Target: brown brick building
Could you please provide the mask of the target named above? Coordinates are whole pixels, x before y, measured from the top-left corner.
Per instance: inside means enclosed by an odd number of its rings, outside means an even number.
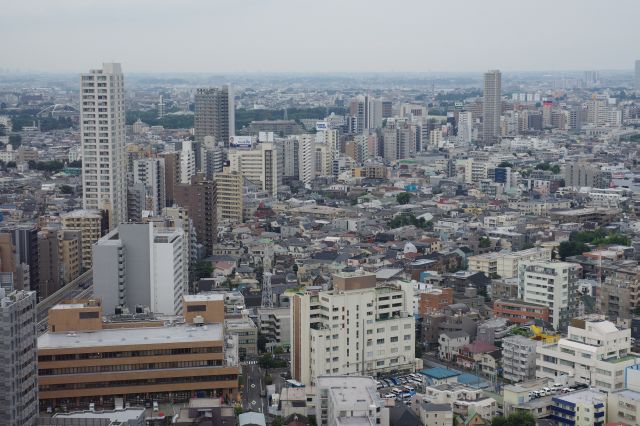
[[[419,294],[419,314],[422,316],[439,312],[445,307],[454,303],[453,296],[453,288],[443,288],[441,289],[433,289]]]
[[[493,310],[494,317],[504,318],[512,322],[521,324],[531,322],[536,319],[548,322],[549,320],[549,311],[548,307],[524,302],[519,300],[495,300]]]
[[[174,190],[174,197],[177,204],[187,209],[190,218],[193,222],[195,227],[197,240],[205,247],[207,254],[211,254],[213,245],[215,241],[217,232],[217,194],[215,181],[211,180],[207,180],[203,174],[193,176],[190,184],[176,184]]]

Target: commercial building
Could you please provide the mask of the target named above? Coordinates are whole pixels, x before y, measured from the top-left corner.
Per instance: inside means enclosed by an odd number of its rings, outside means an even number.
[[[556,378],[562,375],[574,378],[576,382],[583,383],[610,392],[623,389],[625,380],[624,372],[626,367],[636,363],[636,357],[631,354],[631,329],[618,329],[613,323],[603,320],[586,320],[574,319],[568,329],[567,337],[560,339],[556,344],[544,344],[536,347],[536,378]]]
[[[81,231],[82,266],[84,270],[92,268],[93,261],[92,246],[103,234],[104,228],[109,228],[104,226],[102,214],[97,210],[77,210],[61,215],[61,221],[63,225],[63,229],[76,230]]]
[[[377,375],[394,371],[414,371],[415,324],[413,316],[413,289],[410,283],[403,284],[387,284],[376,286],[375,274],[340,273],[332,275],[333,290],[314,292],[297,293],[293,296],[291,306],[292,328],[292,377],[305,384],[313,383],[318,376],[328,374],[338,375],[343,374]]]
[[[504,318],[514,323],[525,324],[532,323],[538,320],[549,322],[549,308],[546,306],[524,302],[520,300],[503,300],[499,299],[494,301],[493,308],[494,317],[499,318]]]
[[[59,229],[57,233],[59,249],[59,256],[62,280],[65,284],[77,278],[82,272],[83,267],[82,238],[82,231],[78,230],[64,229]]]
[[[39,300],[41,297],[39,286],[40,282],[39,273],[38,228],[34,225],[26,224],[28,225],[9,225],[0,229],[0,233],[5,233],[10,235],[12,248],[12,252],[15,257],[15,268],[14,281],[17,289],[21,289],[35,291]]]
[[[273,196],[277,196],[278,186],[281,181],[282,171],[282,165],[278,160],[277,146],[273,143],[261,143],[251,149],[230,149],[229,153],[230,171],[240,173],[242,176],[256,184],[261,190],[266,191]]]
[[[257,328],[254,322],[246,316],[240,316],[237,318],[229,318],[225,319],[225,333],[228,335],[233,335],[237,336],[238,344],[238,350],[239,358],[242,362],[246,359],[255,359],[258,355],[257,341],[258,337],[258,333]]]
[[[144,209],[152,211],[157,216],[166,206],[165,173],[165,165],[164,158],[146,158],[133,161],[133,168],[134,182],[143,184],[145,189],[145,204]]]
[[[502,110],[501,81],[501,74],[499,70],[491,70],[484,74],[483,99],[483,144],[488,145],[493,144],[498,141],[501,134],[501,129],[500,122]]]
[[[0,416],[2,424],[9,426],[32,426],[37,424],[38,410],[37,365],[36,340],[37,336],[36,325],[36,293],[32,291],[15,291],[7,292],[0,287],[0,373],[3,377],[0,381]]]
[[[131,223],[121,225],[102,238],[94,245],[93,254],[94,260],[93,273],[94,295],[102,299],[104,310],[109,314],[114,313],[117,307],[125,307],[134,313],[138,307],[148,307],[152,312],[167,314],[180,314],[182,309],[182,298],[186,291],[184,264],[184,234],[181,228],[168,228],[154,227],[153,223],[137,224]]]
[[[217,144],[224,144],[225,148],[229,146],[229,138],[235,135],[235,108],[233,91],[230,86],[226,85],[219,88],[200,88],[196,90],[195,97],[194,133],[196,141],[202,143],[206,136],[212,136]]]
[[[502,361],[503,377],[513,382],[518,382],[530,380],[535,378],[536,370],[536,347],[538,342],[523,336],[515,335],[502,338]]]
[[[81,143],[83,163],[82,172],[83,198],[83,209],[106,210],[109,216],[109,229],[114,229],[118,224],[127,222],[125,128],[124,81],[120,63],[104,63],[102,69],[96,69],[81,75],[81,101],[80,118],[82,143]]]
[[[97,299],[56,306],[50,309],[49,325],[51,330],[38,338],[38,383],[41,409],[54,408],[63,405],[68,409],[87,408],[92,402],[96,407],[113,408],[117,399],[132,405],[140,405],[151,402],[186,401],[194,395],[232,398],[236,396],[239,370],[236,337],[224,336],[223,323],[207,323],[203,321],[183,322],[176,320],[165,326],[165,320],[144,314],[109,317],[102,322],[102,307]]]
[[[316,380],[316,396],[315,400],[316,414],[318,425],[329,426],[339,426],[348,424],[355,425],[374,425],[389,426],[389,411],[384,402],[380,397],[376,388],[376,381],[370,377],[350,375],[333,375],[331,376],[319,376]]]
[[[577,283],[581,267],[573,263],[563,262],[556,262],[524,261],[519,263],[519,297],[525,302],[548,307],[550,320],[555,330],[565,330],[570,320],[576,316],[577,301],[576,297],[577,289]]]
[[[224,170],[223,172],[215,174],[214,178],[217,190],[217,219],[218,223],[243,223],[243,183],[244,177],[238,172],[232,172],[228,170]]]

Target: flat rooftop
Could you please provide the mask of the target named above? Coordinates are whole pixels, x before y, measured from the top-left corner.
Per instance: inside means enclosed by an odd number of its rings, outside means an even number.
[[[222,324],[210,324],[200,327],[183,324],[174,326],[106,329],[92,331],[63,333],[56,333],[48,332],[38,337],[38,350],[49,349],[91,347],[112,347],[134,345],[155,345],[165,343],[188,343],[204,341],[223,341],[223,329]]]
[[[183,297],[185,302],[193,302],[216,301],[224,301],[225,294],[220,292],[208,292],[204,293],[189,295],[184,295]]]
[[[558,395],[552,398],[556,400],[568,402],[575,404],[579,402],[596,403],[606,401],[607,397],[606,395],[598,391],[589,389],[585,389],[580,391],[568,393],[563,395]]]
[[[144,415],[145,409],[143,408],[128,408],[121,410],[97,411],[85,411],[66,413],[59,413],[54,415],[53,418],[68,419],[107,419],[113,422],[125,423],[131,420],[136,420],[140,418]]]

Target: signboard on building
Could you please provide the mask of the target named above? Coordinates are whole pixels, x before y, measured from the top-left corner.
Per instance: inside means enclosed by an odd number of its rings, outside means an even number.
[[[327,122],[316,122],[316,131],[326,130],[328,129],[328,125]]]
[[[253,144],[251,136],[230,136],[229,141],[229,148],[249,149],[251,148]]]

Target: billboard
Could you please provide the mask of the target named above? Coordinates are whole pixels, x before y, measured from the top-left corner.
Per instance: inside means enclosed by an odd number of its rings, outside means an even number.
[[[231,148],[250,149],[252,146],[252,137],[250,136],[230,136],[229,139],[229,147]]]
[[[316,131],[326,130],[328,129],[328,125],[327,122],[316,122]]]

